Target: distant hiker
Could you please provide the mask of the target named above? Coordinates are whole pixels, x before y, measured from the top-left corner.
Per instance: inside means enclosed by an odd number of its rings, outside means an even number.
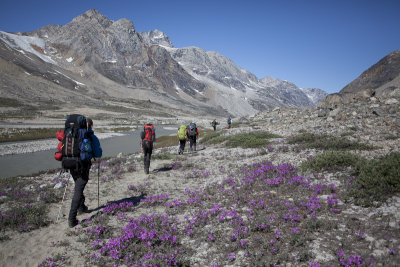
[[[187,135],[189,139],[190,143],[190,150],[193,151],[193,147],[194,147],[194,151],[196,151],[196,139],[199,134],[196,124],[193,122],[191,122],[187,130]]]
[[[64,136],[61,147],[62,151],[62,167],[67,170],[69,170],[75,183],[74,194],[71,202],[71,206],[68,219],[69,227],[73,227],[78,224],[78,220],[76,219],[77,213],[84,213],[88,212],[88,208],[85,204],[85,197],[83,192],[89,178],[89,173],[92,158],[100,158],[102,155],[102,149],[98,138],[94,135],[93,126],[93,121],[89,118],[86,119],[83,115],[73,114],[67,116],[65,123]]]
[[[213,127],[214,131],[216,131],[216,126],[219,124],[216,120],[215,118],[211,123],[212,127]]]
[[[146,174],[149,174],[149,170],[151,157],[153,146],[153,142],[155,142],[156,138],[155,133],[155,129],[152,123],[146,123],[144,126],[142,133],[141,131],[142,146],[142,150],[144,154],[144,170]]]
[[[178,130],[178,137],[180,145],[179,147],[178,154],[183,154],[184,152],[187,136],[187,127],[184,125],[180,125],[179,129]]]
[[[229,116],[227,120],[228,128],[229,130],[231,128],[232,120],[230,116]]]

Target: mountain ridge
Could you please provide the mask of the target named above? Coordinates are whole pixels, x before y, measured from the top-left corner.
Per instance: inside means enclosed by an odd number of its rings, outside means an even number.
[[[385,56],[376,63],[370,67],[361,74],[337,93],[328,95],[325,99],[318,104],[320,107],[332,107],[349,103],[355,102],[373,97],[377,97],[383,99],[387,99],[393,96],[400,96],[400,50],[396,50]]]
[[[92,9],[72,19],[67,25],[48,25],[32,32],[22,33],[16,36],[34,37],[39,38],[45,45],[40,46],[44,56],[51,58],[57,71],[51,70],[52,65],[46,65],[42,72],[34,72],[37,79],[35,87],[39,87],[43,78],[64,90],[71,90],[77,88],[95,95],[116,100],[137,99],[135,92],[140,91],[143,99],[150,99],[166,107],[178,108],[190,113],[193,108],[200,110],[205,116],[209,110],[213,114],[240,116],[249,115],[278,106],[285,107],[310,106],[314,104],[306,93],[293,84],[285,87],[285,83],[280,83],[279,88],[271,85],[266,85],[253,74],[235,65],[231,60],[216,52],[211,51],[207,52],[198,47],[174,48],[172,42],[166,34],[158,30],[147,32],[137,32],[132,21],[123,18],[115,21],[110,20],[96,10]],[[30,59],[21,56],[19,66],[26,69]],[[60,81],[72,76],[72,85],[65,87]],[[20,88],[18,80],[5,86]],[[38,70],[41,63],[39,59],[34,64]],[[9,47],[2,50],[5,54],[10,53]],[[0,53],[2,59],[11,57]],[[23,92],[28,90],[25,85]],[[60,105],[65,100],[61,98]],[[125,97],[118,96],[126,93]]]

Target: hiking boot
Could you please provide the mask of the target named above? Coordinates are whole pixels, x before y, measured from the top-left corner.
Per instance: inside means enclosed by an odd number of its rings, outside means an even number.
[[[87,213],[89,213],[89,211],[88,207],[84,204],[79,208],[78,209],[78,214]]]
[[[71,219],[73,220],[69,219],[68,222],[69,227],[72,228],[76,226],[77,224],[78,226],[78,220],[76,219]]]

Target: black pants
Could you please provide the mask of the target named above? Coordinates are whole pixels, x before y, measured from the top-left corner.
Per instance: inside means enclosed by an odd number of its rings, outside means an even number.
[[[144,155],[144,169],[146,173],[149,173],[149,171],[151,156],[153,147],[152,142],[145,140],[144,140],[142,144]]]
[[[194,151],[196,151],[196,136],[192,137],[189,137],[190,145],[190,150],[193,151],[193,147],[194,147]]]
[[[216,125],[213,125],[213,128],[215,132],[216,130]]]
[[[179,149],[179,153],[182,154],[183,154],[185,148],[186,140],[187,139],[182,139],[184,140],[179,140],[180,144]]]
[[[79,170],[78,171],[74,170],[71,170],[70,172],[74,180],[75,185],[74,190],[74,194],[71,202],[71,206],[69,214],[69,220],[71,221],[76,220],[77,213],[79,208],[84,206],[85,201],[85,197],[83,192],[86,185],[88,183],[90,166],[85,164],[85,166]]]

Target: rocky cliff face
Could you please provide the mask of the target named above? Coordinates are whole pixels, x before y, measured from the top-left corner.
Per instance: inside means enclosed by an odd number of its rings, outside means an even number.
[[[400,49],[389,54],[365,71],[357,78],[342,89],[339,93],[330,95],[322,102],[321,101],[320,106],[331,106],[343,104],[351,102],[356,102],[362,99],[368,99],[371,97],[377,97],[383,99],[388,99],[394,95],[398,95],[400,90]]]
[[[216,52],[207,52],[198,47],[175,48],[167,35],[157,30],[138,33],[132,22],[126,19],[112,21],[95,10],[89,10],[65,25],[49,25],[33,32],[16,35],[4,33],[0,34],[0,58],[4,67],[9,64],[16,65],[19,73],[28,73],[29,86],[21,80],[16,81],[11,78],[17,74],[7,71],[7,79],[3,78],[4,88],[21,88],[21,95],[32,94],[49,99],[60,98],[55,92],[49,92],[49,86],[59,93],[63,92],[60,102],[70,101],[68,94],[83,94],[84,103],[112,100],[113,101],[124,101],[142,99],[151,99],[166,107],[182,109],[189,111],[195,109],[224,116],[228,113],[237,116],[252,114],[258,111],[278,106],[284,107],[307,106],[314,104],[307,94],[292,83],[275,79],[261,80],[251,73],[235,65],[231,60]],[[9,93],[7,97],[13,98],[13,94]],[[26,45],[20,46],[23,39]]]
[[[340,92],[342,94],[350,93],[355,94],[359,93],[363,91],[368,91],[372,94],[380,95],[385,93],[385,91],[390,90],[394,86],[400,86],[400,83],[398,83],[400,74],[400,49],[389,54],[365,71],[356,79],[349,84],[344,87]],[[395,84],[390,84],[392,81],[397,83]]]

